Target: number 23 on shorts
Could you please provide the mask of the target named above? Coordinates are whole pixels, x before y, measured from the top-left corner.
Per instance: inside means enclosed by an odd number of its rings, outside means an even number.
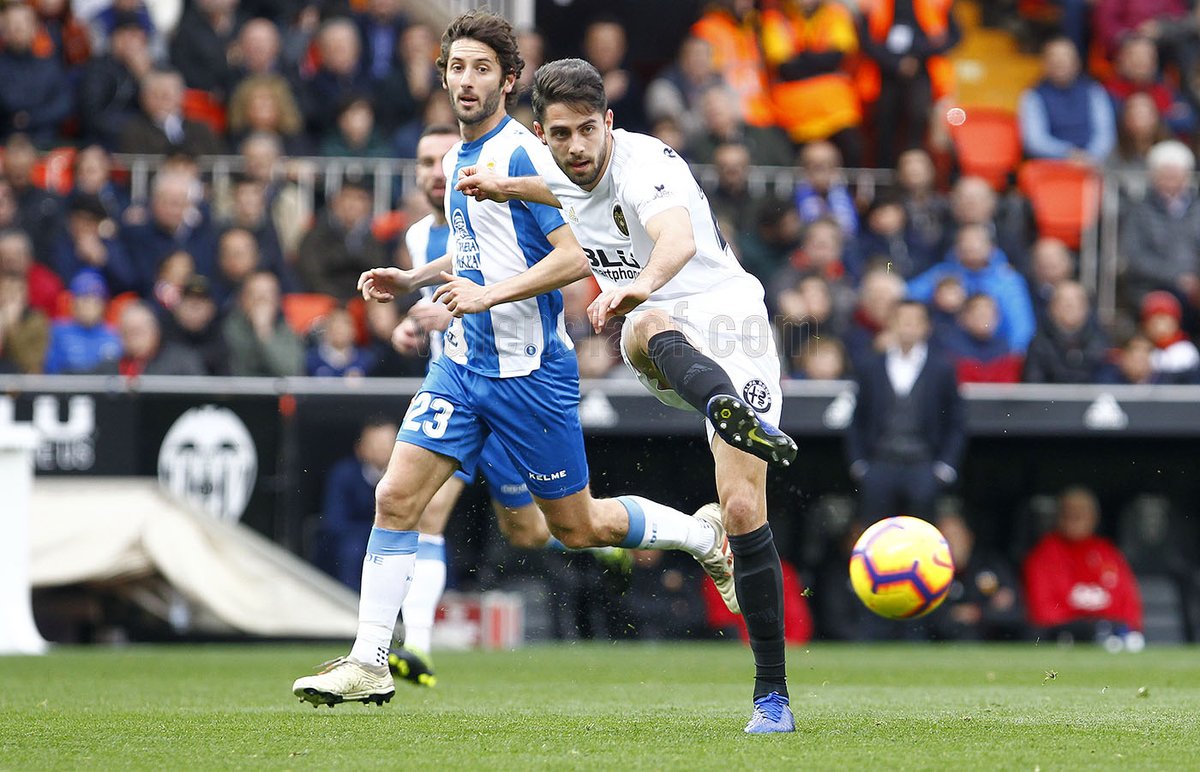
[[[433,439],[441,439],[446,432],[449,421],[454,411],[454,405],[441,397],[435,397],[427,392],[419,392],[413,399],[404,417],[402,427],[405,431],[420,432]]]

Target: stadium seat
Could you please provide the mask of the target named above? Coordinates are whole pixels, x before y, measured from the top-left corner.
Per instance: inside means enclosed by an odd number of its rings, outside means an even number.
[[[121,312],[125,305],[140,298],[136,292],[130,291],[115,295],[109,302],[105,316],[105,321],[111,325],[116,325]]]
[[[218,135],[224,134],[226,125],[226,108],[208,92],[198,89],[186,89],[183,98],[182,110],[185,118],[206,124]]]
[[[1076,163],[1054,160],[1030,160],[1021,166],[1018,176],[1019,189],[1031,202],[1039,236],[1059,239],[1073,249],[1080,247],[1083,232],[1096,224],[1099,212],[1101,180],[1093,170]]]
[[[354,321],[356,329],[356,340],[359,345],[364,345],[368,343],[369,339],[369,332],[366,315],[367,311],[366,307],[366,303],[360,295],[348,301],[346,307],[348,312]]]
[[[292,293],[282,296],[282,307],[285,318],[292,329],[299,336],[306,336],[315,324],[338,305],[338,301],[331,296],[318,293]]]
[[[371,226],[372,233],[375,239],[383,243],[389,242],[396,238],[407,228],[408,222],[407,214],[402,211],[389,211],[381,214],[373,219]]]
[[[59,147],[51,150],[38,160],[33,169],[32,176],[34,185],[61,196],[69,193],[73,185],[73,166],[76,150],[70,147]]]
[[[1007,189],[1022,157],[1018,122],[1015,114],[1009,110],[985,107],[965,107],[967,120],[958,126],[951,125],[950,132],[961,172],[965,175],[978,176],[988,181],[998,193]]]
[[[53,320],[60,320],[71,318],[71,305],[73,297],[69,290],[64,289],[57,294]]]

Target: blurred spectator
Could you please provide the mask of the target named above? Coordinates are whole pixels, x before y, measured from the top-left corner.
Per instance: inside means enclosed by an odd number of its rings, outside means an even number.
[[[137,377],[143,375],[184,375],[197,376],[206,374],[204,364],[196,354],[189,350],[163,341],[159,322],[155,314],[145,302],[136,300],[123,305],[118,321],[118,330],[121,341],[122,354],[120,359],[103,362],[94,371],[99,374],[117,374],[128,377]]]
[[[89,269],[98,272],[105,283],[105,289],[117,294],[128,291],[137,291],[141,287],[138,270],[115,233],[116,229],[98,196],[82,194],[69,198],[67,226],[59,236],[52,253],[51,265],[60,278],[69,280],[81,271]]]
[[[607,335],[601,334],[587,336],[575,342],[575,351],[581,378],[591,378],[598,379],[610,377],[618,365],[620,360]]]
[[[336,110],[336,123],[331,132],[322,137],[319,154],[329,157],[348,157],[387,158],[391,156],[391,147],[375,130],[375,112],[370,99],[363,95],[354,95],[348,97]]]
[[[42,147],[52,147],[57,140],[59,127],[73,113],[73,94],[62,64],[57,58],[37,54],[33,49],[38,23],[35,12],[30,6],[20,3],[10,3],[4,9],[0,18],[3,23],[0,36],[4,46],[0,50],[0,82],[7,85],[0,90],[0,137],[6,138],[15,133],[25,133]]]
[[[654,122],[651,127],[649,133],[674,150],[687,161],[691,162],[691,158],[689,146],[689,137],[682,129],[677,120],[671,117],[663,117]]]
[[[1181,330],[1180,323],[1182,312],[1180,304],[1175,296],[1165,291],[1153,291],[1145,296],[1141,308],[1143,334],[1154,344],[1155,348],[1151,355],[1151,365],[1154,373],[1166,383],[1195,383],[1200,381],[1200,352]]]
[[[409,325],[406,336],[396,303],[382,304],[369,302],[366,306],[366,320],[368,335],[368,346],[372,359],[370,375],[374,377],[423,377],[425,373],[428,351],[421,348],[428,341],[416,331],[416,327]],[[430,325],[422,324],[423,329],[430,329]],[[407,322],[414,313],[410,310]],[[441,307],[442,313],[448,313]]]
[[[1004,338],[998,335],[999,313],[995,299],[985,294],[976,294],[966,298],[958,317],[958,322],[952,334],[941,342],[954,367],[958,383],[1020,383],[1023,360],[1021,355],[1013,352]]]
[[[330,108],[340,104],[351,95],[371,92],[370,79],[361,64],[361,44],[358,28],[350,19],[334,18],[323,23],[317,35],[317,47],[320,63],[316,72],[301,85],[300,101],[310,137],[322,137],[334,128],[335,117]]]
[[[858,301],[843,339],[854,370],[860,373],[875,355],[884,350],[890,343],[887,327],[897,305],[905,296],[905,285],[904,280],[882,268],[868,272],[860,284]]]
[[[62,202],[58,197],[33,183],[33,174],[38,158],[37,150],[25,135],[15,133],[9,137],[3,152],[3,169],[4,179],[9,185],[17,207],[17,221],[32,239],[35,259],[43,263],[48,261],[51,248],[62,224]]]
[[[91,55],[90,32],[87,26],[75,16],[68,0],[34,0],[30,4],[35,8],[43,33],[50,40],[54,55],[58,57],[69,70],[87,61]]]
[[[752,165],[788,166],[794,161],[794,152],[790,144],[778,129],[771,127],[758,127],[744,123],[741,119],[735,94],[724,85],[708,87],[701,95],[699,108],[701,121],[700,129],[689,138],[690,157],[696,163],[714,163],[717,148],[729,144],[739,144],[746,148]]]
[[[375,487],[386,469],[392,453],[398,428],[394,422],[381,417],[373,417],[364,424],[354,447],[354,455],[338,462],[331,468],[325,481],[324,504],[319,532],[323,556],[322,567],[352,589],[357,590],[361,582],[362,558],[375,517]]]
[[[1152,97],[1143,93],[1135,93],[1126,98],[1118,114],[1117,131],[1117,144],[1106,165],[1106,171],[1122,173],[1121,192],[1128,201],[1140,201],[1144,196],[1147,187],[1144,174],[1148,170],[1147,158],[1154,145],[1170,138],[1170,133],[1162,119]]]
[[[987,294],[995,299],[1000,312],[998,333],[1007,343],[1012,352],[1023,355],[1037,327],[1029,291],[1024,278],[1009,264],[1003,252],[994,246],[988,229],[982,225],[968,225],[959,229],[955,246],[942,262],[908,282],[908,297],[928,303],[934,289],[942,278],[949,275],[958,278],[968,295]]]
[[[253,234],[247,229],[240,227],[231,227],[223,232],[218,240],[216,270],[211,287],[212,294],[219,308],[225,308],[240,291],[243,284],[248,277],[263,270],[268,270],[262,263],[260,250]]]
[[[933,104],[953,89],[953,68],[943,55],[959,43],[961,32],[950,10],[952,3],[945,0],[880,0],[867,8],[859,24],[859,40],[868,65],[859,71],[859,92],[865,103],[874,103],[873,119],[876,126],[889,128],[878,133],[877,167],[894,167],[898,152],[923,146]]]
[[[457,121],[446,93],[440,89],[430,94],[420,107],[419,114],[397,128],[392,137],[393,147],[397,156],[403,158],[417,158],[417,146],[426,126],[449,124],[455,126]],[[666,143],[678,150],[677,146]]]
[[[936,172],[932,159],[924,149],[911,149],[900,154],[897,167],[897,191],[903,202],[908,223],[920,248],[937,255],[940,247],[946,240],[946,232],[951,219],[950,205],[946,197],[935,188]]]
[[[960,279],[952,275],[947,275],[938,281],[928,305],[931,317],[932,339],[940,343],[953,339],[960,334],[959,317],[967,301],[967,294]]]
[[[311,146],[303,132],[304,121],[288,81],[279,74],[268,74],[249,76],[237,86],[230,98],[228,112],[228,128],[231,142],[238,144],[251,134],[263,132],[279,136],[288,154],[305,154]]]
[[[141,25],[147,36],[153,53],[157,57],[165,53],[160,35],[144,3],[140,0],[98,0],[104,8],[88,19],[92,32],[92,42],[94,51],[98,53],[104,52],[114,29],[125,18],[131,15],[135,17]],[[72,6],[78,6],[77,0],[72,0]],[[81,15],[90,16],[86,11]]]
[[[1013,266],[1024,274],[1028,265],[1028,252],[1032,239],[1033,230],[1030,226],[1031,210],[1026,200],[1014,193],[998,199],[996,193],[986,181],[979,177],[965,176],[959,179],[951,193],[952,224],[945,232],[945,241],[935,254],[942,254],[952,248],[956,240],[958,229],[968,225],[983,225],[987,227],[995,244],[1000,248]]]
[[[858,483],[860,498],[859,519],[868,524],[900,511],[929,520],[933,515],[935,498],[943,487],[954,483],[966,440],[964,411],[953,368],[928,343],[931,328],[925,306],[911,300],[897,305],[889,321],[893,339],[886,352],[869,358],[855,376],[858,387],[854,416],[846,433],[846,450],[852,478]]]
[[[1000,555],[983,549],[977,549],[975,535],[962,517],[956,513],[946,513],[937,518],[936,524],[948,543],[955,568],[954,577],[945,601],[925,619],[933,639],[946,641],[981,640],[1018,640],[1025,637],[1024,613],[1021,602],[1018,576],[1012,565]]]
[[[517,106],[508,112],[515,119],[531,130],[534,121],[531,100],[533,82],[536,71],[545,61],[545,40],[542,34],[536,30],[528,29],[517,33],[518,50],[525,64],[521,74],[517,81],[518,99]]]
[[[281,313],[279,282],[271,273],[259,272],[247,278],[240,289],[237,305],[228,315],[223,324],[224,337],[230,351],[230,370],[232,375],[279,377],[301,375],[304,371],[304,351],[302,343],[291,330]]]
[[[644,131],[649,124],[644,109],[643,85],[637,75],[625,68],[625,60],[628,48],[625,29],[619,20],[612,18],[600,18],[589,23],[584,31],[583,50],[585,59],[595,66],[603,78],[609,108],[613,110],[618,125],[630,131]]]
[[[1130,304],[1137,306],[1147,292],[1157,289],[1170,290],[1185,300],[1194,309],[1200,308],[1200,204],[1192,187],[1191,179],[1195,165],[1194,155],[1186,145],[1172,139],[1155,145],[1148,157],[1150,188],[1145,199],[1128,214],[1120,236],[1121,251],[1127,263],[1124,278]]]
[[[899,196],[886,192],[879,192],[866,211],[863,228],[860,232],[854,249],[849,251],[846,263],[847,272],[856,284],[871,267],[884,266],[905,279],[912,278],[930,267],[935,260],[932,252],[908,221],[906,210]]]
[[[231,88],[247,78],[256,76],[281,74],[283,69],[281,63],[281,42],[279,30],[275,23],[265,18],[250,18],[242,25],[236,39],[228,48],[228,59],[233,66]]]
[[[824,338],[834,339],[844,331],[847,306],[835,299],[835,293],[830,282],[818,274],[798,274],[791,285],[773,284],[771,307],[774,312],[784,358],[793,373],[800,369],[813,341]],[[849,290],[844,285],[840,285],[838,290]],[[853,292],[849,291],[849,296],[853,299]]]
[[[194,257],[196,271],[210,277],[213,272],[215,245],[215,235],[207,217],[190,202],[194,178],[182,173],[160,172],[154,179],[149,206],[149,222],[125,225],[120,236],[135,264],[143,294],[150,290],[160,264],[166,256],[178,250],[186,251]]]
[[[100,143],[107,148],[116,148],[128,121],[139,113],[139,82],[151,71],[153,64],[145,31],[136,15],[125,15],[117,19],[111,36],[108,53],[90,60],[85,64],[77,89],[78,112],[85,141]]]
[[[381,80],[387,76],[396,58],[397,43],[408,22],[402,12],[403,3],[399,0],[369,0],[365,3],[366,12],[359,15],[357,19],[363,42],[365,69],[372,79]]]
[[[62,281],[51,269],[34,260],[33,246],[28,234],[18,229],[0,230],[0,275],[19,277],[25,282],[25,292],[30,306],[49,315],[56,313],[58,298],[63,289]],[[0,198],[4,188],[0,185]]]
[[[285,292],[293,290],[295,282],[291,278],[285,264],[282,249],[276,228],[267,212],[266,186],[261,182],[244,175],[237,175],[232,182],[232,209],[226,222],[228,226],[244,230],[252,236],[257,246],[259,261],[263,268],[277,274]]]
[[[1098,381],[1105,384],[1150,385],[1164,382],[1162,375],[1154,371],[1152,358],[1156,349],[1154,344],[1142,334],[1135,334],[1129,338],[1116,354],[1114,361],[1101,371]]]
[[[775,9],[764,8],[761,21],[763,54],[769,74],[769,92],[777,122],[797,145],[827,139],[838,147],[847,166],[860,167],[863,159],[863,139],[861,135],[862,111],[854,85],[848,73],[849,60],[858,52],[858,40],[852,13],[841,3],[828,0],[788,0]]]
[[[1123,638],[1135,633],[1139,639],[1142,626],[1142,603],[1136,578],[1119,549],[1109,540],[1096,535],[1100,515],[1098,502],[1091,490],[1072,486],[1059,495],[1056,528],[1040,540],[1025,559],[1022,570],[1027,598],[1030,623],[1038,630],[1039,637],[1069,641],[1078,640],[1105,641],[1111,634]]]
[[[297,270],[308,291],[328,294],[343,300],[356,296],[356,285],[360,273],[371,268],[388,264],[387,256],[382,245],[375,238],[370,228],[372,205],[370,191],[361,180],[347,179],[315,226],[305,236],[299,248]]]
[[[843,177],[841,156],[836,146],[829,142],[821,141],[806,145],[800,155],[800,168],[803,178],[797,185],[795,195],[796,204],[804,223],[809,223],[821,217],[831,217],[839,224],[845,236],[854,237],[858,231],[858,218],[854,201]]]
[[[1122,41],[1116,60],[1116,72],[1105,85],[1119,114],[1125,100],[1134,94],[1145,94],[1151,97],[1160,114],[1173,133],[1180,135],[1186,134],[1196,129],[1196,115],[1191,105],[1162,79],[1159,68],[1157,49],[1153,41],[1145,37],[1135,35]]]
[[[246,138],[240,146],[245,176],[265,185],[264,193],[267,210],[277,233],[285,258],[293,260],[301,240],[307,231],[312,217],[311,206],[301,192],[296,182],[289,178],[282,162],[283,146],[278,136],[266,133],[255,133]]]
[[[448,98],[441,90],[441,79],[434,63],[439,52],[439,41],[432,29],[425,24],[414,24],[405,28],[400,35],[396,59],[385,78],[375,82],[375,104],[380,125],[385,132],[393,132],[402,125],[420,116],[423,106],[432,98],[448,105]],[[527,56],[523,77],[531,79],[534,70]]]
[[[735,239],[739,248],[739,257],[744,268],[765,283],[769,282],[780,267],[786,264],[791,253],[800,247],[804,228],[798,211],[792,201],[769,197],[761,202],[755,215],[750,222],[743,222]],[[843,239],[838,227],[837,247],[840,252]]]
[[[759,40],[754,0],[716,0],[710,2],[691,29],[689,34],[708,42],[711,48],[714,66],[738,97],[739,115],[747,125],[762,127],[775,127],[774,112],[766,91],[766,76]]]
[[[48,315],[42,310],[32,307],[29,302],[27,282],[23,276],[7,273],[0,273],[0,353],[22,373],[35,374],[42,372],[48,346],[50,326]]]
[[[837,338],[831,336],[809,337],[798,358],[792,360],[793,364],[792,374],[798,378],[815,381],[836,380],[842,379],[847,375],[848,365],[845,349]]]
[[[220,143],[208,125],[187,119],[182,112],[184,82],[179,73],[168,70],[152,70],[143,77],[139,85],[141,112],[125,122],[118,143],[119,152],[164,155],[176,150],[181,150],[193,156],[218,154],[221,150]]]
[[[1030,282],[1031,296],[1039,326],[1045,322],[1050,301],[1058,284],[1075,276],[1075,258],[1064,242],[1053,238],[1041,238],[1035,244],[1032,251],[1032,265]]]
[[[1105,55],[1111,58],[1117,56],[1119,43],[1131,35],[1141,35],[1157,42],[1161,40],[1170,41],[1174,39],[1172,27],[1179,27],[1181,32],[1188,29],[1189,4],[1184,0],[1096,0],[1093,18],[1096,42],[1101,46]]]
[[[1030,383],[1093,383],[1097,381],[1106,362],[1109,348],[1108,338],[1092,315],[1087,291],[1077,282],[1065,279],[1056,285],[1049,305],[1047,317],[1040,326],[1030,345],[1025,363],[1024,380]]]
[[[702,103],[703,95],[712,88],[725,86],[721,76],[714,68],[711,48],[706,41],[690,37],[684,40],[677,53],[676,60],[647,86],[645,100],[645,114],[651,122],[668,117],[673,118],[684,132],[690,136],[699,135],[704,126]]]
[[[710,162],[714,165],[717,177],[717,184],[710,192],[709,199],[714,213],[725,232],[734,235],[740,247],[740,239],[736,235],[744,225],[751,223],[757,215],[762,202],[749,190],[750,155],[745,145],[735,142],[716,145]]]
[[[181,74],[188,88],[207,91],[223,103],[234,86],[235,76],[227,51],[236,39],[240,24],[237,14],[238,0],[195,0],[185,10],[173,34],[170,46],[170,62]]]
[[[325,377],[347,377],[368,375],[373,360],[368,351],[356,345],[356,326],[353,318],[345,308],[335,308],[326,315],[314,341],[308,346],[305,370],[307,375]]]
[[[799,249],[792,251],[787,257],[787,262],[776,268],[767,284],[768,298],[777,298],[782,291],[795,287],[802,278],[811,275],[818,276],[830,283],[831,290],[835,283],[838,307],[844,310],[850,303],[844,302],[847,294],[852,296],[853,292],[844,280],[843,248],[844,240],[836,223],[831,218],[823,218],[810,223],[804,230]]]
[[[168,344],[189,350],[201,360],[207,375],[230,375],[230,354],[223,337],[218,309],[209,290],[210,283],[204,276],[194,275],[183,285],[179,301],[164,320],[163,338]]]
[[[169,253],[159,265],[155,275],[150,296],[158,305],[158,311],[172,311],[180,301],[184,287],[196,275],[195,260],[191,254],[180,248]]]
[[[120,340],[115,332],[104,320],[108,297],[108,289],[102,276],[93,270],[85,270],[74,276],[69,285],[71,296],[71,315],[69,319],[54,322],[51,328],[44,370],[47,374],[68,373],[85,373],[93,371],[103,362],[118,359],[121,353]]]
[[[1115,125],[1112,102],[1102,87],[1080,72],[1080,55],[1070,40],[1059,36],[1043,45],[1042,62],[1043,79],[1022,93],[1019,106],[1020,132],[1025,153],[1032,158],[1068,159],[1096,166],[1102,164],[1111,153],[1115,144]]]
[[[99,145],[93,144],[84,147],[77,151],[74,159],[72,196],[89,195],[96,196],[103,204],[107,217],[115,222],[119,222],[129,204],[129,199],[125,191],[112,180],[112,160],[107,150]]]

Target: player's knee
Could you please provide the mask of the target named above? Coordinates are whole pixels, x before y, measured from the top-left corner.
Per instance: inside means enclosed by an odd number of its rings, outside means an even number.
[[[734,493],[726,497],[722,504],[723,519],[727,530],[732,533],[747,533],[760,527],[766,520],[766,513],[761,509],[759,496],[755,493],[747,491]]]
[[[580,529],[570,529],[554,532],[554,536],[568,549],[584,549],[595,546],[600,546],[596,536],[592,533],[590,529]]]
[[[381,519],[401,528],[413,528],[420,519],[422,507],[418,502],[416,491],[400,484],[386,474],[377,485],[375,493],[377,518]]]
[[[634,331],[643,346],[658,333],[674,328],[670,318],[665,312],[658,310],[650,310],[638,315],[634,322]]]
[[[550,535],[543,525],[540,529],[533,524],[513,523],[500,519],[500,532],[512,546],[522,549],[540,549],[545,547]]]

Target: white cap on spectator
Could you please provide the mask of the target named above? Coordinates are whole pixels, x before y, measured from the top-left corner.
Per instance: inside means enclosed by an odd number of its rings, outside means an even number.
[[[1182,142],[1175,140],[1167,140],[1155,144],[1150,150],[1147,156],[1147,167],[1152,171],[1167,167],[1181,168],[1191,172],[1195,167],[1195,157],[1192,151]]]

